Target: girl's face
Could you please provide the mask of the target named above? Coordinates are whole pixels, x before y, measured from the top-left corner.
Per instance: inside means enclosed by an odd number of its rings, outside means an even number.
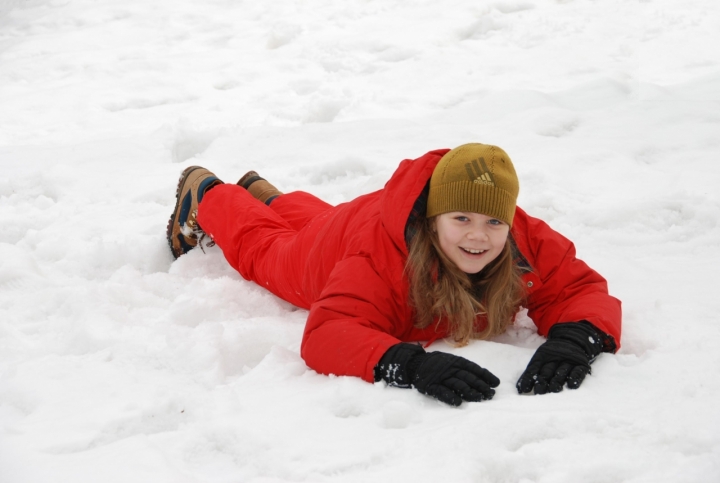
[[[469,212],[450,212],[439,215],[435,218],[434,228],[438,236],[440,246],[444,254],[464,272],[470,274],[474,274],[479,272],[500,255],[505,245],[509,231],[509,225],[497,219],[481,214]]]

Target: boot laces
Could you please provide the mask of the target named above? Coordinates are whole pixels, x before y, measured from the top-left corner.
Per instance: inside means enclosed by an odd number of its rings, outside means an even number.
[[[197,222],[197,210],[193,210],[188,219],[185,225],[182,226],[182,232],[185,237],[197,239],[197,247],[198,245],[204,254],[205,252],[205,247],[209,248],[215,246],[216,244],[209,235],[205,233]],[[207,239],[207,241],[203,247],[203,241]]]

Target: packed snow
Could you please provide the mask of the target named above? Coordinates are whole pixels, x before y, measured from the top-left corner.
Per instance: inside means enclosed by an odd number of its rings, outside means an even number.
[[[501,0],[493,2],[407,0],[211,0],[1,0],[0,5],[0,438],[1,483],[106,482],[330,482],[639,483],[720,481],[720,299],[716,280],[720,269],[720,4],[714,0]],[[430,346],[474,360],[502,379],[494,400],[452,408],[418,393],[350,378],[319,375],[305,365],[298,351],[307,314],[241,278],[225,261],[218,247],[192,251],[174,262],[164,236],[179,173],[188,165],[202,164],[230,183],[252,168],[284,191],[305,190],[336,204],[382,187],[402,159],[469,142],[497,143],[511,155],[521,180],[520,206],[575,241],[580,256],[608,279],[611,293],[623,301],[624,329],[621,351],[599,356],[581,389],[542,396],[518,396],[514,384],[542,339],[525,315],[504,336],[458,348],[441,341]]]

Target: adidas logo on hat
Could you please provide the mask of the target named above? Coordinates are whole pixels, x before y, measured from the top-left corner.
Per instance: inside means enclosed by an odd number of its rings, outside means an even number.
[[[478,184],[483,184],[491,186],[495,186],[494,178],[487,166],[483,157],[473,160],[469,163],[464,164],[471,181]],[[479,162],[482,167],[482,170],[480,169]]]

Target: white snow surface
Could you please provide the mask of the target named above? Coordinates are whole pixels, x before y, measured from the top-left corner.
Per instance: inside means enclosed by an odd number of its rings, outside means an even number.
[[[76,482],[472,482],[515,483],[720,482],[720,284],[720,3],[715,0],[504,0],[487,2],[407,0],[172,0],[1,0],[0,5],[0,477],[1,483]],[[284,191],[302,189],[336,204],[382,187],[401,160],[470,141],[501,145],[513,158],[521,180],[520,206],[575,241],[579,256],[604,275],[625,309],[622,348],[616,355],[602,354],[581,389],[542,396],[518,396],[514,384],[542,339],[525,316],[502,337],[457,348],[439,341],[430,348],[459,354],[489,369],[502,380],[494,400],[451,408],[414,391],[314,373],[298,355],[306,314],[237,275],[216,247],[173,260],[164,235],[179,172],[191,164],[206,166],[231,183],[253,168]]]

